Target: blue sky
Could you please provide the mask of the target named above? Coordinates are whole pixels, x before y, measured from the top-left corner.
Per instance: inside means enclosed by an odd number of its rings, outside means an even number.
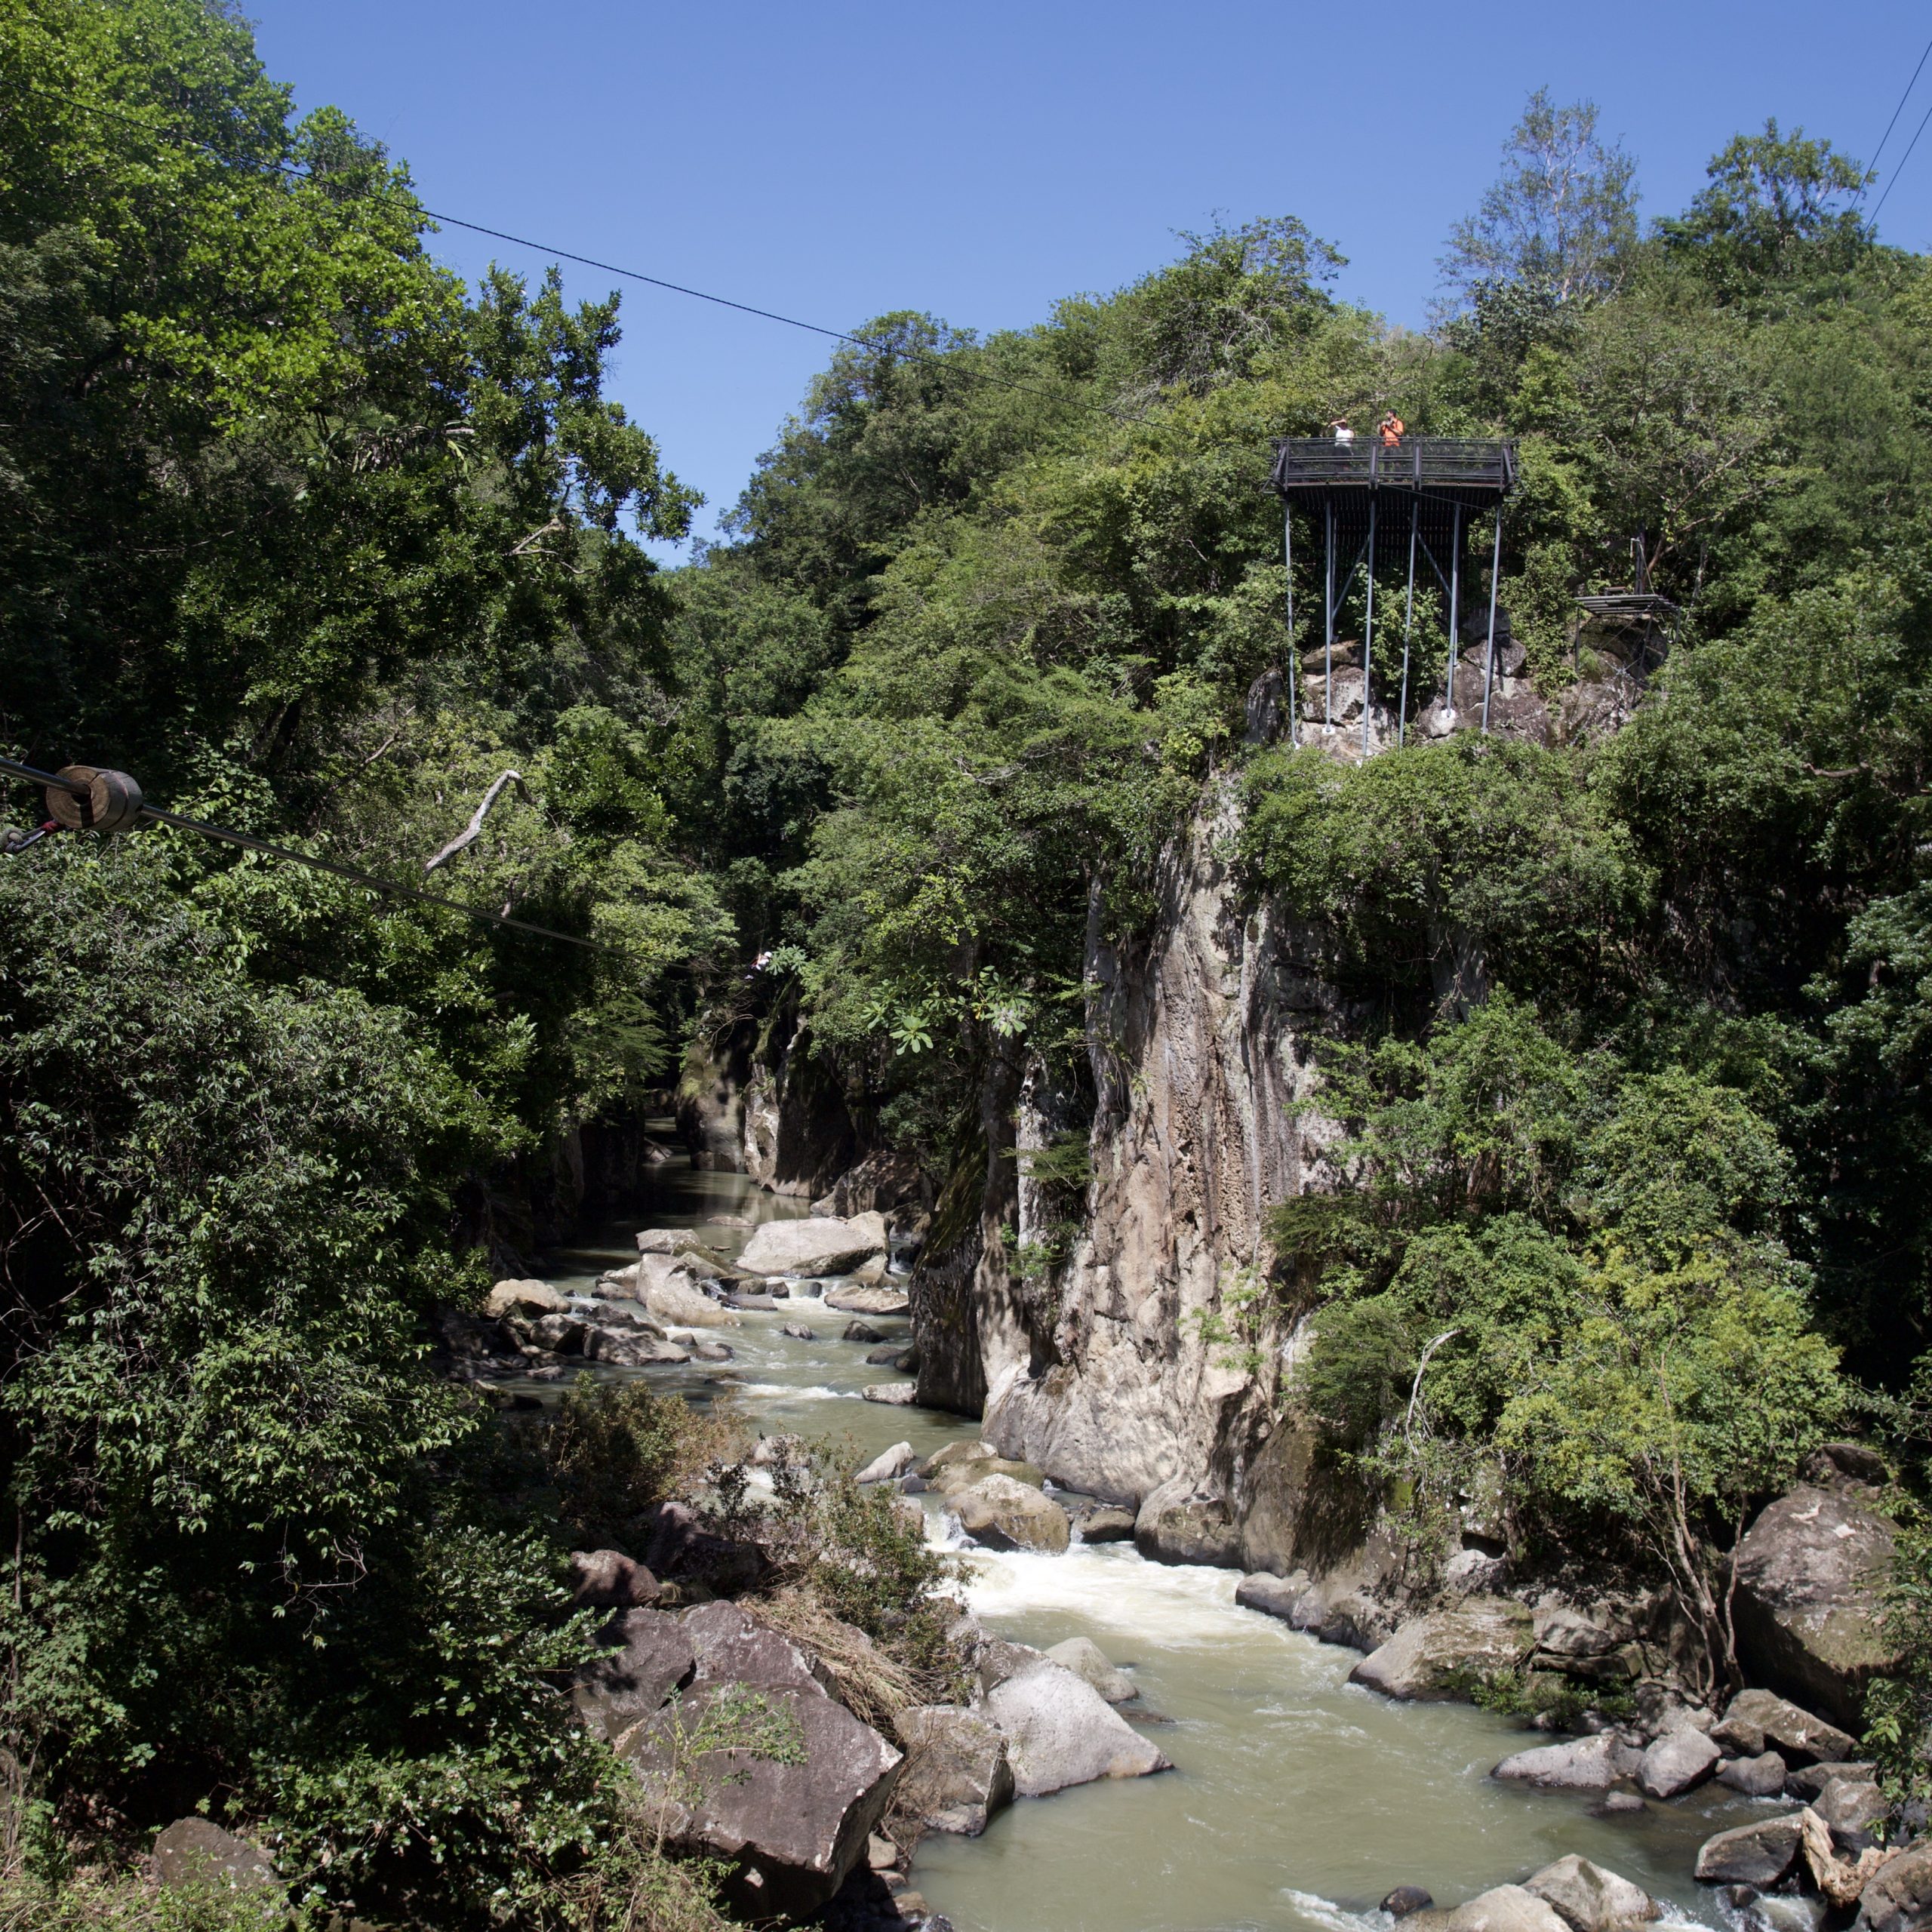
[[[545,6],[479,0],[253,0],[262,56],[305,108],[333,103],[409,163],[429,206],[837,328],[903,306],[983,330],[1032,323],[1062,294],[1112,289],[1174,254],[1174,230],[1294,213],[1350,258],[1337,291],[1411,326],[1424,321],[1444,233],[1494,177],[1500,144],[1533,88],[1598,103],[1602,128],[1635,154],[1647,213],[1675,212],[1697,190],[1708,157],[1734,133],[1774,115],[1868,159],[1932,30],[1932,12],[1902,4],[1538,4],[1346,6],[1199,0],[1190,6],[983,0],[976,7],[743,2],[702,8],[603,0]],[[827,351],[817,338],[675,297],[628,286],[614,389],[681,477],[707,494],[700,529],[730,503]],[[1932,128],[1884,207],[1884,238],[1916,249],[1932,243]],[[441,260],[472,278],[494,258],[535,275],[546,258],[446,229],[435,245]],[[1880,163],[1887,176],[1932,100],[1930,62]],[[602,295],[610,277],[569,269],[574,295]]]

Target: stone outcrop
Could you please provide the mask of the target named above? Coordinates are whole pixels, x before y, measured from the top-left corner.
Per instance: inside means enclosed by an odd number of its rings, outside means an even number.
[[[1635,1777],[1642,1754],[1607,1732],[1571,1742],[1558,1743],[1524,1750],[1505,1758],[1495,1767],[1491,1775],[1506,1781],[1524,1783],[1543,1789],[1604,1792],[1620,1780]]]
[[[1134,1540],[1143,1557],[1162,1562],[1238,1567],[1241,1561],[1240,1538],[1223,1500],[1195,1494],[1186,1478],[1182,1477],[1156,1487],[1143,1501],[1136,1518]]]
[[[648,1568],[622,1552],[605,1549],[595,1552],[574,1552],[569,1561],[572,1599],[579,1607],[623,1609],[648,1607],[656,1603],[662,1592],[660,1584]]]
[[[1534,1641],[1533,1616],[1524,1606],[1504,1598],[1471,1598],[1454,1609],[1436,1612],[1405,1624],[1353,1669],[1349,1680],[1401,1700],[1440,1700],[1467,1697],[1472,1682],[1518,1669],[1530,1654]]]
[[[1111,1704],[1128,1701],[1137,1695],[1137,1687],[1128,1675],[1112,1664],[1097,1644],[1086,1637],[1078,1635],[1052,1646],[1044,1654],[1051,1660],[1073,1672]]]
[[[259,1847],[197,1815],[179,1820],[158,1833],[152,1849],[156,1879],[164,1889],[266,1894],[281,1890],[282,1881],[274,1866]]]
[[[1635,1774],[1640,1788],[1649,1796],[1660,1799],[1673,1798],[1710,1778],[1722,1754],[1709,1736],[1688,1726],[1668,1731],[1653,1740],[1644,1752]]]
[[[1641,1888],[1629,1881],[1574,1854],[1546,1866],[1524,1882],[1524,1888],[1549,1904],[1574,1932],[1617,1932],[1617,1928],[1642,1924],[1661,1917],[1661,1909]]]
[[[1022,1796],[1037,1796],[1101,1779],[1139,1777],[1172,1767],[1165,1756],[1124,1721],[1093,1688],[1072,1672],[1042,1657],[1035,1657],[989,1690],[986,1700],[986,1715],[1007,1739],[1017,1791]]]
[[[1697,1855],[1694,1875],[1700,1882],[1712,1884],[1744,1884],[1765,1890],[1780,1881],[1798,1862],[1801,1829],[1797,1816],[1786,1815],[1720,1832],[1703,1843]]]
[[[1932,1844],[1909,1847],[1875,1874],[1863,1888],[1857,1923],[1860,1932],[1921,1932],[1932,1924]]]
[[[1737,1756],[1754,1756],[1774,1749],[1791,1765],[1848,1761],[1856,1742],[1851,1736],[1786,1699],[1761,1688],[1749,1688],[1737,1694],[1710,1734],[1713,1742]]]
[[[647,1807],[661,1814],[667,1842],[685,1854],[717,1858],[727,1866],[724,1897],[741,1916],[805,1918],[823,1909],[866,1857],[868,1838],[884,1814],[900,1769],[901,1753],[834,1699],[824,1670],[798,1645],[728,1602],[712,1602],[674,1617],[657,1611],[631,1611],[619,1623],[621,1649],[579,1673],[578,1709],[638,1771]]]
[[[1735,1615],[1740,1658],[1750,1676],[1856,1730],[1866,1684],[1896,1662],[1881,1623],[1881,1595],[1889,1572],[1895,1525],[1866,1500],[1870,1492],[1853,1483],[1831,1489],[1804,1484],[1767,1506],[1740,1540],[1735,1554]]]
[[[1522,1886],[1512,1884],[1497,1887],[1478,1896],[1441,1917],[1440,1932],[1571,1932],[1567,1923],[1548,1903]],[[1419,1915],[1408,1922],[1416,1924]]]
[[[947,1504],[967,1535],[989,1548],[1035,1550],[1054,1554],[1064,1552],[1070,1542],[1070,1524],[1064,1509],[1038,1489],[1007,1475],[989,1474],[950,1495]]]
[[[881,1220],[875,1214],[851,1221],[817,1217],[763,1223],[753,1233],[739,1258],[741,1267],[749,1274],[815,1278],[843,1273],[883,1252],[886,1239]]]
[[[1013,1801],[1014,1781],[1005,1739],[996,1726],[974,1712],[957,1706],[918,1706],[901,1713],[896,1724],[906,1761],[894,1799],[898,1810],[931,1829],[968,1836],[983,1833],[991,1817]]]

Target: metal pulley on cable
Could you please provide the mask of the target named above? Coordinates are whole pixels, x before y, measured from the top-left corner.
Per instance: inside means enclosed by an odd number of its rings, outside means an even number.
[[[69,764],[54,775],[63,783],[48,784],[44,791],[49,817],[63,829],[115,832],[134,826],[142,815],[143,795],[137,782],[125,772],[82,764]]]

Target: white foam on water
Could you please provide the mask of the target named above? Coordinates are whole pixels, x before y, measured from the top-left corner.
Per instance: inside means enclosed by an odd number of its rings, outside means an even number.
[[[856,1391],[840,1389],[823,1385],[798,1386],[770,1383],[746,1383],[735,1384],[739,1392],[749,1395],[758,1395],[799,1401],[854,1401],[863,1399]]]
[[[1303,1917],[1324,1928],[1324,1932],[1383,1932],[1395,1922],[1380,1910],[1363,1913],[1352,1912],[1319,1895],[1284,1887],[1281,1894]]]

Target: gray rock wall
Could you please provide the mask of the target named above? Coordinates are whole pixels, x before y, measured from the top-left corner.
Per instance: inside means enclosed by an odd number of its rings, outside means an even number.
[[[1122,949],[1090,928],[1087,1028],[1095,1094],[1085,1235],[1048,1288],[1017,1284],[996,1231],[1017,1215],[1023,1242],[1030,1205],[1023,1178],[995,1211],[993,1169],[1015,1173],[996,1145],[1042,1146],[1051,1137],[1054,1099],[1037,1065],[1019,1070],[1011,1106],[989,1121],[989,1187],[977,1226],[949,1247],[937,1242],[915,1282],[914,1313],[922,1350],[921,1398],[974,1411],[971,1397],[983,1387],[984,1435],[1008,1455],[1034,1463],[1062,1484],[1138,1503],[1157,1487],[1223,1503],[1237,1520],[1247,1504],[1249,1473],[1279,1368],[1279,1337],[1270,1335],[1260,1374],[1226,1364],[1227,1349],[1202,1339],[1201,1317],[1220,1308],[1240,1269],[1267,1263],[1266,1223],[1269,1209],[1300,1189],[1327,1123],[1306,1109],[1317,1084],[1309,1049],[1316,1034],[1347,1019],[1309,940],[1262,909],[1247,912],[1230,872],[1235,823],[1232,783],[1221,780],[1163,860],[1152,936]],[[1276,1514],[1294,1504],[1271,1488]]]

